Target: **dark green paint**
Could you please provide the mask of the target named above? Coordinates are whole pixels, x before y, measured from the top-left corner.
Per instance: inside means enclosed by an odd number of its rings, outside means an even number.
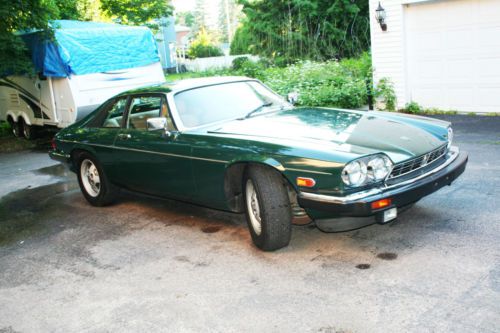
[[[310,191],[323,194],[340,195],[354,191],[345,189],[340,178],[340,172],[346,163],[361,156],[384,152],[396,163],[425,153],[445,143],[449,123],[421,117],[414,117],[393,113],[351,111],[320,108],[294,108],[286,110],[257,114],[249,119],[228,121],[224,123],[186,131],[169,136],[161,131],[146,131],[127,129],[88,128],[84,125],[90,121],[97,111],[85,119],[63,130],[56,137],[59,153],[69,154],[75,149],[85,149],[97,156],[112,182],[131,189],[155,195],[183,199],[220,209],[230,209],[224,189],[225,173],[228,168],[237,163],[262,163],[279,170],[296,190]],[[300,189],[294,184],[298,176],[313,177],[317,185],[311,189]],[[152,88],[136,90],[132,93],[169,92],[171,86],[165,85]],[[121,141],[119,134],[130,134],[130,139]]]

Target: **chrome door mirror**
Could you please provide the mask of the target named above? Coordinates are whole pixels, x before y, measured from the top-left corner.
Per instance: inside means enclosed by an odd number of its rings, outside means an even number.
[[[157,130],[164,129],[166,130],[167,126],[167,118],[165,117],[153,117],[155,118],[151,118],[147,119],[147,130],[149,131],[153,131]]]
[[[294,105],[298,102],[299,96],[300,95],[296,92],[289,92],[287,96],[287,100],[290,104]]]

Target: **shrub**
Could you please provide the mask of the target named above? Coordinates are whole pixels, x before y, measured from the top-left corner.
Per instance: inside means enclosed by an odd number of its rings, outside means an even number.
[[[424,109],[416,102],[411,101],[411,102],[406,104],[404,110],[402,110],[408,113],[415,114],[424,112]]]
[[[187,54],[189,58],[202,58],[211,57],[222,56],[223,54],[222,50],[221,50],[215,46],[211,45],[202,45],[198,44],[196,45],[192,45],[189,49]]]
[[[212,36],[203,28],[201,28],[196,37],[193,41],[187,53],[188,57],[193,58],[200,58],[209,57],[222,56],[223,54],[222,50],[215,46],[213,40]]]
[[[240,57],[233,60],[233,69],[214,70],[196,73],[189,73],[191,77],[200,76],[229,75],[242,75],[257,78],[278,93],[284,96],[293,91],[300,93],[297,105],[338,107],[343,108],[358,108],[367,104],[367,79],[371,78],[371,64],[368,57],[363,56],[363,58],[338,61],[317,62],[307,61],[301,61],[284,67],[272,66],[267,60],[254,62],[246,57]]]
[[[374,95],[382,101],[385,106],[383,110],[392,111],[396,111],[396,104],[397,100],[392,81],[388,78],[382,78],[378,83],[374,91]]]
[[[240,70],[243,66],[243,64],[251,60],[248,57],[244,56],[242,57],[238,57],[234,59],[233,58],[232,65],[232,69],[235,70]]]

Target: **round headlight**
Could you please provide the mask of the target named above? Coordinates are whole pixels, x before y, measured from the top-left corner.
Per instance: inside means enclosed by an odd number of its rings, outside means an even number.
[[[372,159],[368,161],[367,166],[368,170],[368,174],[371,179],[378,181],[385,179],[392,169],[392,163],[388,157],[384,156],[377,156]]]
[[[362,161],[352,161],[345,166],[342,172],[342,179],[344,183],[350,186],[358,186],[362,185],[365,181],[367,176],[367,168],[366,164]]]
[[[448,127],[448,132],[447,139],[448,141],[447,148],[450,148],[452,144],[453,136],[453,131],[451,127]]]

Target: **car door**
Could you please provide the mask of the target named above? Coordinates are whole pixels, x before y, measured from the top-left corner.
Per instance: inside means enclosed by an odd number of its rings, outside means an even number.
[[[102,166],[108,177],[112,182],[116,182],[119,169],[119,165],[116,159],[116,151],[114,147],[115,138],[121,129],[124,122],[124,117],[128,100],[127,96],[113,98],[99,107],[98,114],[77,133],[76,133],[78,141],[90,148],[90,151],[95,155]]]
[[[195,188],[192,172],[191,153],[191,147],[189,143],[183,140],[183,136],[177,133],[170,116],[165,96],[161,94],[142,94],[130,96],[127,115],[124,125],[118,134],[114,145],[119,153],[121,184],[130,189],[150,194],[185,199],[190,199],[194,196]],[[166,133],[164,129],[148,130],[147,120],[151,118],[157,118],[161,116],[167,117],[167,127],[170,132]]]

